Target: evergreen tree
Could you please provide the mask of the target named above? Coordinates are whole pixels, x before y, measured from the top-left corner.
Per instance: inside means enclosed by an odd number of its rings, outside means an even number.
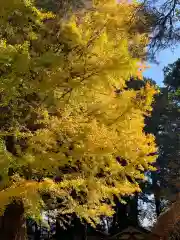
[[[151,172],[152,184],[151,190],[155,197],[156,213],[158,217],[163,210],[164,200],[166,200],[166,204],[174,202],[179,191],[179,155],[180,147],[179,149],[180,126],[179,117],[180,119],[179,104],[179,82],[179,59],[176,62],[167,66],[164,70],[164,79],[165,87],[161,89],[161,93],[157,96],[155,101],[153,110],[152,117],[146,120],[147,124],[146,131],[153,133],[156,137],[156,141],[158,148],[158,156],[156,164],[157,171],[152,173]]]
[[[166,155],[167,163],[167,169],[169,169],[165,172],[163,180],[165,181],[166,178],[166,187],[168,183],[169,184],[170,194],[174,194],[176,195],[179,191],[179,178],[180,174],[178,169],[180,164],[179,160],[180,144],[179,146],[180,136],[180,104],[179,106],[180,100],[180,93],[179,95],[180,83],[179,72],[180,60],[178,59],[175,63],[171,64],[168,65],[164,70],[164,82],[167,88],[168,95],[168,104],[166,110],[166,118],[164,121],[164,133],[165,131],[164,138],[163,147],[164,155]]]

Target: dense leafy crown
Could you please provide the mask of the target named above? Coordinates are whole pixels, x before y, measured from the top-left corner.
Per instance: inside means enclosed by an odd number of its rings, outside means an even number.
[[[0,121],[1,147],[0,172],[1,177],[0,186],[0,205],[3,213],[4,207],[13,199],[19,199],[23,200],[27,213],[34,214],[47,203],[42,196],[48,195],[62,203],[59,211],[63,213],[74,212],[80,217],[90,222],[98,220],[99,215],[112,215],[113,195],[120,197],[140,190],[137,181],[144,178],[143,172],[148,169],[152,169],[151,164],[157,157],[150,153],[156,152],[154,137],[143,132],[144,124],[144,116],[150,113],[153,97],[155,90],[148,84],[139,90],[126,89],[126,83],[130,78],[139,76],[139,65],[147,43],[147,34],[134,33],[130,30],[136,18],[135,12],[138,5],[134,3],[107,1],[95,1],[93,8],[80,15],[74,15],[69,19],[63,20],[49,13],[42,12],[36,8],[31,0],[19,0],[13,1],[7,0],[0,3],[0,66],[1,78],[0,84],[1,110]]]

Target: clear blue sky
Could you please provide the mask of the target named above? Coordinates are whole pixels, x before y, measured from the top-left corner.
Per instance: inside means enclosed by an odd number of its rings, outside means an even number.
[[[158,62],[160,62],[160,64],[158,65],[154,64],[150,64],[150,69],[148,69],[144,72],[144,76],[147,77],[149,77],[156,81],[159,86],[163,86],[163,77],[164,79],[163,72],[163,68],[169,64],[174,62],[175,61],[179,58],[180,58],[180,46],[176,47],[175,46],[173,51],[168,49],[167,49],[159,53],[157,57]]]

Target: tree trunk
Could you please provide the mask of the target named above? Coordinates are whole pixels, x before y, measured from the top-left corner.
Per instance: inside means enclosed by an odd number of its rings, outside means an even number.
[[[66,230],[64,227],[60,226],[59,222],[60,221],[56,220],[56,230],[55,239],[58,240],[62,240],[64,239],[69,240],[73,240],[74,233],[73,232],[73,228],[69,226],[68,227]]]
[[[84,224],[84,229],[83,240],[87,240],[87,223]]]
[[[157,218],[158,218],[161,212],[161,189],[159,185],[158,184],[158,180],[157,182],[158,177],[156,172],[152,173],[152,184],[155,201],[156,213]]]
[[[115,197],[115,201],[114,199],[116,205],[115,206],[114,211],[115,209],[115,213],[113,217],[113,221],[112,225],[110,229],[110,232],[112,235],[118,232],[122,229],[126,227],[128,223],[127,222],[127,206],[126,204],[122,204],[119,200],[119,199]]]
[[[156,213],[156,214],[158,218],[161,212],[161,202],[158,196],[156,195],[154,195],[155,199]]]
[[[9,204],[6,209],[3,216],[1,217],[0,222],[0,239],[3,240],[25,240],[27,239],[26,228],[26,220],[24,214],[24,208],[22,203],[18,203],[16,202]]]
[[[41,229],[42,228],[38,227],[37,222],[36,224],[35,235],[34,240],[40,240],[41,234]]]
[[[138,195],[136,192],[134,196],[133,197],[133,198],[130,199],[128,204],[129,206],[129,211],[128,216],[129,224],[134,226],[138,226],[139,224],[138,218],[139,214],[138,207]]]

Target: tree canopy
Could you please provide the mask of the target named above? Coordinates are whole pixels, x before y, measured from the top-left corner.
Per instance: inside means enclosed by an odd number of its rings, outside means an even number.
[[[141,78],[142,59],[146,52],[148,37],[146,33],[134,32],[132,27],[136,22],[136,10],[139,4],[126,2],[118,3],[111,0],[107,1],[96,1],[91,9],[80,15],[76,14],[67,19],[63,19],[55,14],[37,9],[32,0],[22,0],[12,1],[8,0],[0,3],[0,67],[1,77],[0,86],[1,110],[0,121],[1,150],[0,171],[0,202],[1,214],[12,201],[19,201],[23,203],[25,213],[35,217],[39,214],[40,209],[48,207],[48,198],[54,201],[61,214],[75,213],[79,217],[92,224],[97,223],[101,215],[112,215],[112,209],[114,196],[120,198],[140,190],[138,179],[144,179],[144,170],[153,170],[152,164],[155,160],[157,151],[153,135],[144,133],[144,119],[152,110],[151,104],[156,91],[149,83],[137,90],[125,88],[131,77]]]

